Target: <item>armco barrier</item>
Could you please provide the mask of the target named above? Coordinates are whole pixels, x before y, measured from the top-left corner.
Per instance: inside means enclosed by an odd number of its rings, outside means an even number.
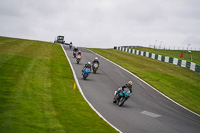
[[[165,56],[152,53],[147,52],[145,51],[141,51],[133,49],[131,49],[123,47],[117,47],[117,51],[118,50],[134,54],[142,56],[144,56],[154,59],[164,62],[169,63],[183,67],[185,67],[193,71],[200,73],[200,65],[196,64],[195,63],[184,60],[176,59],[178,58],[169,57]]]

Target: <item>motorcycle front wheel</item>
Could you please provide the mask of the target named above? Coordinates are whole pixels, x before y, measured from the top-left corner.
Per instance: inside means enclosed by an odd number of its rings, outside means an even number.
[[[83,79],[86,80],[86,77],[84,75]]]
[[[114,96],[113,103],[116,103],[116,100]]]
[[[93,70],[94,74],[96,74],[96,70],[95,69]]]

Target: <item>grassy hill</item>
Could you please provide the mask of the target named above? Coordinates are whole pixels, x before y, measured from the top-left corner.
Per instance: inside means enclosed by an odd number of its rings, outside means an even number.
[[[4,37],[0,37],[0,133],[10,133],[51,132],[65,133],[72,132],[117,132],[113,128],[101,119],[89,106],[83,98],[78,89],[73,89],[74,81],[71,69],[62,49],[59,44],[56,44],[45,42],[17,39]]]
[[[185,68],[168,63],[163,62],[142,56],[137,55],[124,52],[118,50],[110,49],[89,49],[103,56],[121,66],[125,68],[145,81],[154,87],[161,92],[182,105],[195,112],[199,114],[200,114],[200,74],[196,72],[194,72],[186,68]],[[133,82],[133,89],[134,87],[134,80]]]
[[[134,48],[134,49],[142,51],[144,51],[157,54],[166,56],[171,57],[177,58],[182,60],[186,60],[190,62],[193,62],[200,65],[200,51],[191,51],[191,53],[190,53],[186,50],[182,51],[184,50],[169,50],[155,49],[149,48],[137,47],[139,48]],[[183,58],[180,57],[180,54],[183,53]]]

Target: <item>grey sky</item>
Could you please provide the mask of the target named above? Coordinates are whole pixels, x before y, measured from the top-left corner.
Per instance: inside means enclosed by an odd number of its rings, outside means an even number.
[[[200,50],[200,0],[0,0],[0,36],[8,36],[12,37],[46,41],[53,41],[57,35],[65,35],[65,42],[73,42],[73,45],[89,47],[112,48],[113,46],[130,45],[140,45],[140,46],[159,45],[167,47],[185,49],[186,49],[189,43],[193,49],[195,48]]]

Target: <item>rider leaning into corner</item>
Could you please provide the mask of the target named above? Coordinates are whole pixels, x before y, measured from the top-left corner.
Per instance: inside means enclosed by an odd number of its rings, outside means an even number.
[[[95,57],[94,61],[92,63],[93,66],[96,62],[98,65],[98,67],[100,63],[99,62],[97,57]]]
[[[130,91],[130,96],[132,93],[132,81],[129,81],[128,83],[124,85],[120,88],[118,90],[116,94],[120,93],[120,92],[124,91],[124,88],[128,88]]]

